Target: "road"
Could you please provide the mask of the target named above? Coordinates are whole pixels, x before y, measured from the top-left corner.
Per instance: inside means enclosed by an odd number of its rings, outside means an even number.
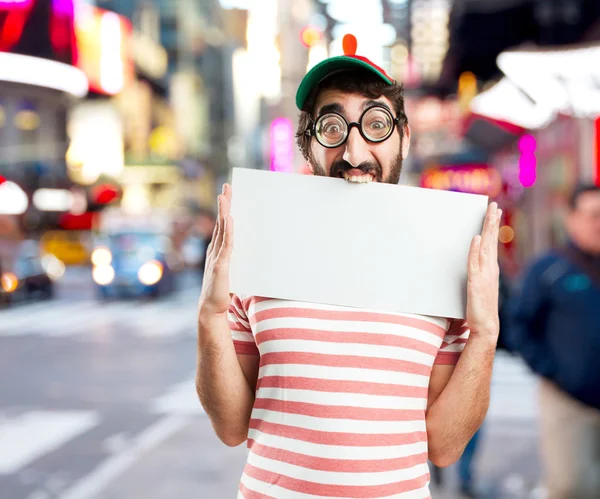
[[[88,269],[70,269],[52,302],[25,304],[0,312],[0,499],[225,499],[234,498],[246,455],[244,446],[231,449],[219,443],[196,398],[193,379],[195,364],[195,307],[200,289],[189,275],[175,295],[155,302],[131,301],[101,303],[95,300]],[[484,435],[476,471],[478,488],[484,498],[542,498],[537,451],[535,381],[519,361],[499,354],[496,362],[491,409],[483,430]],[[434,498],[456,499],[456,469],[444,470],[445,486],[432,492]]]

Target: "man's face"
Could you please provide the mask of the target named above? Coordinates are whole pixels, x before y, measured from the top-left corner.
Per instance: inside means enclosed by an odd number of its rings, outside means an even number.
[[[595,254],[600,254],[600,191],[592,191],[581,194],[577,201],[575,209],[570,212],[567,221],[567,228],[571,238],[576,245],[583,250]]]
[[[410,138],[410,127],[404,126],[404,137],[402,141],[397,126],[389,138],[383,142],[373,143],[366,140],[360,133],[357,127],[352,127],[345,143],[338,147],[332,148],[327,148],[323,146],[313,137],[311,141],[311,151],[309,162],[312,171],[315,175],[345,178],[350,181],[361,182],[369,182],[373,181],[398,184],[403,160],[408,153]],[[373,100],[359,94],[347,93],[336,90],[325,90],[318,96],[315,107],[315,119],[324,112],[334,111],[342,115],[348,123],[359,122],[361,116],[366,109],[374,105],[382,105],[390,110],[395,119],[396,115],[392,103],[385,97]]]

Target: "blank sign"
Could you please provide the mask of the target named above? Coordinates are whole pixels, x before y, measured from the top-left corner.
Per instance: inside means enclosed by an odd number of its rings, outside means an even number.
[[[377,310],[464,319],[466,308],[467,257],[472,238],[481,231],[489,198],[484,196],[378,183],[355,184],[339,179],[236,168],[232,173],[232,215],[234,219],[234,247],[231,264],[230,287],[233,293]]]

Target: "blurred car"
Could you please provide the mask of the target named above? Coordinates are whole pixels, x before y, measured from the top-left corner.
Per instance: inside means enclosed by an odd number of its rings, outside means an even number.
[[[174,268],[172,247],[169,238],[158,232],[128,230],[121,232],[116,232],[103,236],[101,242],[94,250],[91,257],[93,266],[93,279],[96,285],[99,297],[104,299],[113,297],[117,298],[129,296],[138,297],[158,297],[172,292],[175,288],[176,272]]]
[[[206,241],[196,234],[193,234],[187,237],[182,246],[182,257],[186,268],[195,269],[203,269],[207,247]]]
[[[18,243],[16,251],[12,254],[6,254],[0,255],[0,303],[7,304],[18,301],[37,299],[51,299],[54,294],[54,280],[60,278],[64,272],[64,264],[51,255],[41,256],[39,246],[36,241],[29,240]]]

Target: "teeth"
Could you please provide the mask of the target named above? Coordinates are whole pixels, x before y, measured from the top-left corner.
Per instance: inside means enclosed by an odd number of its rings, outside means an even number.
[[[371,175],[368,174],[364,175],[352,175],[352,176],[347,173],[344,173],[344,178],[349,181],[355,183],[371,183],[373,179],[372,179]]]

